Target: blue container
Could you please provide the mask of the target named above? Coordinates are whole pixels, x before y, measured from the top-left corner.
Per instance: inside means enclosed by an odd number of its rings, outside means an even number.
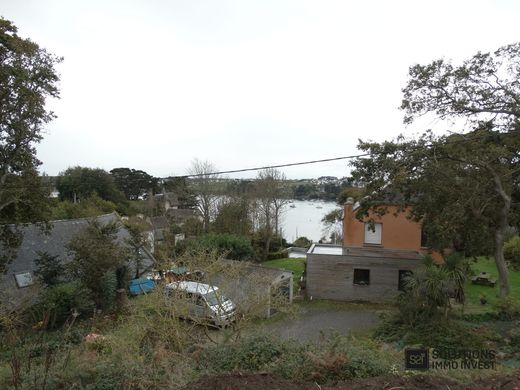
[[[129,282],[128,290],[130,295],[136,295],[145,294],[149,292],[155,288],[155,283],[153,280],[144,278],[139,278],[141,279],[134,279]]]

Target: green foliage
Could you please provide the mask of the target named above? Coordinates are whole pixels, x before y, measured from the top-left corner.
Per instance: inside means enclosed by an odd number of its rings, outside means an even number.
[[[43,187],[42,179],[38,175],[37,169],[41,162],[37,159],[35,145],[41,141],[44,128],[56,115],[46,108],[46,99],[57,98],[59,94],[58,86],[59,76],[54,67],[63,60],[51,54],[31,40],[22,38],[17,33],[17,27],[11,22],[0,17],[0,162],[0,245],[4,248],[0,254],[0,273],[4,272],[6,266],[12,257],[14,249],[20,244],[20,235],[13,224],[48,220],[48,189]]]
[[[217,214],[213,226],[213,230],[217,233],[225,233],[246,236],[250,235],[252,230],[252,224],[249,216],[250,208],[248,200],[244,197],[241,198],[229,199],[221,203],[218,207]]]
[[[187,249],[195,251],[202,250],[210,251],[215,250],[221,254],[227,253],[226,257],[230,259],[239,260],[246,260],[251,258],[253,254],[253,249],[250,242],[247,238],[231,234],[219,234],[209,233],[187,241]]]
[[[348,198],[353,198],[354,201],[359,201],[364,196],[365,192],[366,191],[362,188],[354,187],[348,187],[343,189],[340,193],[337,198],[337,203],[340,205],[344,205],[346,202]]]
[[[266,237],[265,232],[261,229],[253,235],[251,242],[255,252],[255,257],[258,259],[265,259],[267,257],[264,253],[267,242],[268,237]],[[269,239],[269,249],[268,253],[279,252],[283,251],[284,249],[288,247],[287,241],[282,237],[278,235],[272,235]]]
[[[473,284],[468,280],[465,284],[465,288],[466,302],[464,311],[468,313],[496,312],[497,309],[496,304],[501,301],[498,297],[497,286],[491,287]],[[497,272],[494,259],[489,257],[477,257],[471,264],[472,274],[476,275],[482,272],[486,272],[489,273],[491,278],[496,280],[497,276]],[[513,301],[520,302],[520,270],[511,269],[509,275],[511,286],[511,290],[510,297]],[[487,305],[481,305],[480,298],[483,294],[487,300]]]
[[[440,266],[447,271],[449,280],[451,281],[450,289],[457,303],[464,303],[465,299],[464,286],[466,281],[471,273],[471,270],[469,262],[461,253],[454,252],[444,257],[444,263]]]
[[[114,204],[125,203],[125,196],[115,185],[113,177],[107,172],[101,169],[95,169],[77,166],[68,169],[61,173],[57,179],[56,187],[60,193],[60,200],[81,201],[96,193],[101,199],[113,202]]]
[[[70,201],[59,201],[56,199],[52,199],[51,210],[51,220],[57,220],[76,219],[81,218],[98,216],[103,214],[107,214],[116,211],[117,207],[113,202],[101,199],[96,193],[92,193],[91,195],[84,199],[79,203],[74,203]]]
[[[73,256],[73,260],[70,262],[69,267],[72,275],[76,280],[80,280],[91,292],[98,307],[107,307],[111,302],[106,301],[107,295],[107,289],[111,288],[111,278],[107,274],[114,274],[117,268],[123,264],[125,257],[125,252],[115,241],[119,226],[115,223],[111,223],[103,225],[95,220],[88,224],[84,231],[73,237],[67,247]],[[114,290],[118,282],[113,282]]]
[[[115,270],[108,270],[99,280],[99,294],[102,300],[102,307],[107,308],[111,308],[115,302],[116,294],[116,290],[118,286],[118,281]]]
[[[309,184],[299,184],[294,188],[293,193],[293,197],[296,199],[309,199],[315,190],[313,185]]]
[[[196,237],[202,234],[203,230],[204,230],[203,226],[203,222],[200,219],[192,217],[193,218],[188,218],[185,222],[182,227],[183,232],[185,233],[186,237]]]
[[[515,236],[508,241],[504,243],[504,255],[505,259],[509,262],[512,267],[520,270],[520,236]]]
[[[374,333],[375,338],[389,342],[398,342],[401,346],[412,345],[420,345],[432,348],[452,348],[457,345],[457,348],[478,349],[484,347],[484,339],[471,327],[463,324],[455,320],[447,321],[438,317],[422,322],[418,322],[412,325],[401,320],[398,315],[393,315],[383,321],[376,329]]]
[[[209,349],[200,363],[200,367],[217,371],[247,370],[254,371],[258,371],[263,369],[269,364],[281,357],[287,352],[287,347],[282,343],[268,338],[264,336],[256,336],[240,343]]]
[[[63,281],[65,269],[58,255],[53,256],[46,252],[42,252],[38,251],[37,253],[38,257],[34,261],[37,268],[34,272],[46,286],[52,286],[57,284]]]
[[[189,187],[189,180],[185,177],[170,177],[164,179],[162,184],[165,191],[168,192],[172,192],[176,194],[180,204],[187,208],[191,208],[196,207],[197,203],[196,196]]]
[[[291,198],[302,200],[317,199],[328,201],[337,201],[340,196],[342,191],[348,184],[346,181],[339,181],[335,178],[332,177],[333,181],[319,184],[309,181],[302,181],[292,186],[292,191]]]
[[[54,329],[60,327],[67,319],[71,318],[73,311],[75,311],[80,315],[86,317],[91,316],[94,306],[89,290],[84,287],[80,282],[69,282],[51,286],[45,289],[38,301],[29,311],[29,315],[36,321],[42,321],[44,327],[48,329]]]
[[[129,233],[130,237],[126,241],[129,247],[129,260],[131,261],[133,269],[135,270],[135,278],[138,278],[142,269],[142,256],[141,254],[142,248],[148,247],[149,243],[147,237],[144,233],[145,229],[144,225],[136,222],[127,221],[125,224],[125,228]]]
[[[433,61],[429,64],[423,65],[418,64],[409,68],[409,80],[403,91],[402,109],[406,112],[405,123],[411,123],[415,118],[428,113],[433,113],[441,119],[462,117],[469,120],[469,126],[479,122],[493,121],[498,126],[508,130],[517,126],[517,121],[520,116],[518,109],[518,102],[520,98],[520,88],[517,83],[520,73],[519,63],[520,43],[500,47],[495,52],[487,53],[479,52],[467,59],[458,67],[443,59]]]
[[[129,200],[137,200],[145,194],[155,193],[159,190],[158,179],[148,175],[145,171],[126,168],[115,168],[110,171],[110,173],[114,179],[114,183],[119,190],[124,193],[126,198]]]
[[[416,150],[388,147],[398,166],[386,173],[394,190],[401,190],[408,201],[414,197],[431,199],[425,202],[421,199],[417,205],[415,215],[424,217],[425,226],[436,227],[428,233],[437,239],[452,240],[455,248],[469,255],[487,255],[494,249],[500,284],[500,296],[507,296],[510,292],[507,268],[503,254],[503,244],[511,222],[518,224],[518,204],[511,202],[520,198],[519,176],[517,171],[520,136],[518,125],[520,118],[518,107],[520,89],[517,82],[520,72],[520,42],[486,53],[478,52],[457,67],[442,59],[436,60],[426,65],[410,66],[408,83],[403,90],[402,108],[406,113],[404,121],[410,124],[415,118],[431,113],[442,119],[464,118],[465,128],[456,130],[464,132],[441,137],[422,137],[421,141],[429,138],[428,144],[418,142]],[[412,188],[422,181],[424,189]],[[417,156],[411,159],[414,163],[410,164],[409,154]]]
[[[498,300],[495,305],[496,305],[497,311],[500,318],[507,320],[520,319],[520,301],[512,299],[511,297],[506,297]]]
[[[341,380],[382,375],[388,373],[391,367],[396,361],[394,357],[389,354],[385,355],[379,348],[378,344],[363,339],[363,343],[349,337],[337,335],[326,340],[323,344],[299,343],[292,341],[283,341],[263,336],[250,337],[237,343],[209,348],[198,358],[198,369],[206,372],[215,373],[235,370],[262,371],[272,372],[288,379],[297,380],[310,380],[322,383],[334,380]]]
[[[398,313],[395,318],[390,319],[389,323],[402,323],[406,327],[432,326],[443,319],[448,322],[448,311],[450,307],[449,295],[454,295],[459,302],[464,302],[464,285],[470,269],[464,257],[455,253],[445,259],[442,265],[436,265],[431,257],[425,257],[423,264],[414,271],[405,281],[405,290],[397,298]]]
[[[304,236],[301,237],[297,238],[298,239],[294,241],[292,245],[296,247],[305,248],[309,249],[312,244],[312,240],[311,240]]]
[[[276,252],[272,252],[268,253],[267,258],[269,260],[283,259],[288,257],[288,251],[284,249]]]

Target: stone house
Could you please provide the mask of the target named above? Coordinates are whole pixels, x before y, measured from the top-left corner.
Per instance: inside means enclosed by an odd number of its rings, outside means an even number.
[[[58,256],[65,265],[73,258],[67,249],[67,245],[73,237],[84,229],[92,218],[81,218],[83,219],[50,221],[50,231],[44,232],[37,224],[30,224],[20,227],[23,238],[21,243],[9,264],[5,273],[0,276],[0,292],[3,302],[13,307],[17,306],[31,295],[37,294],[40,287],[35,273],[37,269],[35,261],[38,257],[38,252],[45,252],[52,256]],[[140,274],[144,274],[152,269],[155,263],[155,259],[148,249],[143,247],[140,252],[142,256]],[[110,214],[102,215],[95,218],[100,224],[107,224],[113,222],[117,222],[121,220],[116,212]],[[126,240],[131,236],[121,223],[115,240],[123,246],[127,246]]]

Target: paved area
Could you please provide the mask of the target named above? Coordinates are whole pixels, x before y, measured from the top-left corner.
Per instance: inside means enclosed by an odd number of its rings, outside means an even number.
[[[274,336],[277,335],[284,339],[309,340],[313,340],[318,338],[322,335],[327,335],[333,332],[338,332],[343,334],[347,334],[353,330],[366,330],[375,326],[379,320],[379,314],[374,310],[339,308],[305,307],[301,309],[300,313],[294,317],[285,317],[263,326],[260,330]]]

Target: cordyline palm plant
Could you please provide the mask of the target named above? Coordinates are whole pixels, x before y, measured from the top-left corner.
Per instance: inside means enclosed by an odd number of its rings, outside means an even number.
[[[428,256],[424,258],[423,263],[406,281],[406,291],[401,295],[399,303],[401,311],[407,321],[412,324],[419,320],[437,318],[441,312],[446,319],[450,306],[450,297],[453,296],[459,304],[464,302],[464,286],[468,273],[469,268],[463,256],[458,254],[453,254],[446,257],[445,261],[441,266],[434,263],[432,258]]]
[[[451,280],[452,286],[453,297],[457,303],[464,304],[465,302],[464,285],[471,271],[469,263],[463,255],[459,253],[454,253],[445,257],[442,267],[447,271],[449,279]]]

